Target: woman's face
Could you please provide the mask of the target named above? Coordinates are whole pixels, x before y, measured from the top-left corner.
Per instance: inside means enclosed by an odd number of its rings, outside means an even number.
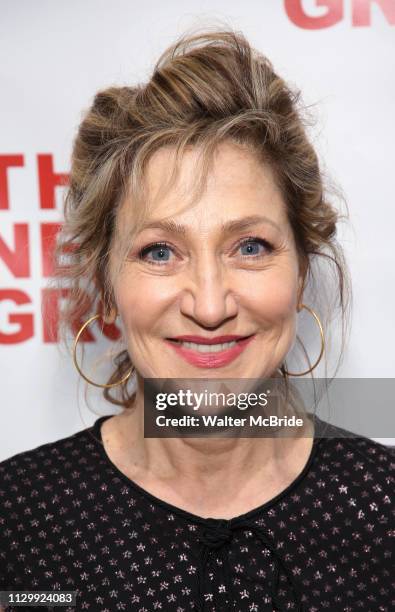
[[[146,378],[251,378],[270,377],[280,365],[295,340],[295,322],[301,280],[293,234],[286,215],[285,205],[270,168],[258,161],[254,154],[229,143],[221,143],[208,177],[207,189],[199,201],[186,211],[179,212],[185,203],[182,193],[193,183],[197,152],[192,148],[184,155],[177,184],[167,195],[156,203],[147,222],[151,225],[141,230],[132,245],[127,262],[113,284],[116,302],[123,325],[129,354],[138,374]],[[155,195],[171,170],[172,164],[168,149],[160,149],[150,160],[147,171],[149,194]],[[127,201],[119,214],[127,216]],[[159,223],[166,216],[167,225]]]

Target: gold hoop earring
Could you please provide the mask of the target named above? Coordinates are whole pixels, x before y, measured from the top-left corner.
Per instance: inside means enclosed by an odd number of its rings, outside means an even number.
[[[77,362],[76,353],[77,346],[82,333],[89,324],[103,315],[97,314],[88,319],[81,327],[76,336],[74,341],[73,352],[73,358],[74,364],[79,374],[83,377],[85,381],[95,386],[105,388],[109,388],[114,387],[126,381],[130,376],[134,370],[133,366],[121,380],[117,382],[113,383],[102,384],[94,382],[84,375]]]
[[[287,376],[294,376],[298,377],[310,373],[317,366],[321,359],[324,352],[325,346],[325,341],[323,328],[320,320],[318,316],[313,309],[304,304],[301,304],[301,309],[304,308],[312,314],[316,321],[319,327],[321,338],[321,350],[317,360],[312,367],[305,371],[300,373],[293,373],[286,370],[284,366],[281,366],[281,371]]]

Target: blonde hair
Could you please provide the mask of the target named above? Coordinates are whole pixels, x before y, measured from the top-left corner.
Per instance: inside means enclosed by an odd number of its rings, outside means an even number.
[[[72,151],[70,182],[64,206],[64,223],[55,255],[57,263],[62,259],[65,246],[70,253],[67,269],[58,267],[61,282],[67,279],[68,295],[60,320],[62,330],[75,330],[75,322],[96,313],[98,295],[102,298],[105,312],[115,305],[110,274],[110,256],[116,248],[121,266],[129,236],[123,246],[115,242],[120,205],[127,198],[131,202],[134,219],[131,231],[136,231],[148,209],[144,180],[147,164],[153,153],[163,147],[170,147],[175,153],[174,171],[167,186],[171,187],[178,173],[179,162],[187,146],[199,147],[201,164],[197,173],[195,199],[204,186],[216,147],[220,142],[227,140],[253,151],[262,161],[270,164],[284,200],[306,282],[309,275],[312,282],[312,262],[316,255],[334,267],[337,289],[336,294],[342,322],[342,345],[338,365],[342,357],[351,295],[351,286],[342,249],[336,239],[336,229],[340,216],[324,194],[324,181],[316,153],[306,134],[307,123],[302,111],[300,91],[291,88],[276,74],[270,61],[250,45],[242,33],[226,29],[182,36],[159,59],[148,82],[130,87],[110,87],[97,93],[78,130]],[[126,348],[117,355],[114,370],[107,382],[111,383],[121,379],[132,365]],[[106,388],[103,396],[109,401],[127,408],[132,405],[134,396],[124,383],[120,389],[120,399],[114,398]]]

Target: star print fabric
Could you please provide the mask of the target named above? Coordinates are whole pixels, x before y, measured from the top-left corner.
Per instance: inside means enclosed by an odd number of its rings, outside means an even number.
[[[73,435],[16,455],[0,463],[0,590],[20,590],[41,591],[64,590],[77,592],[76,606],[59,608],[66,611],[114,612],[121,610],[140,612],[166,611],[173,612],[271,612],[275,611],[332,612],[390,612],[395,610],[394,536],[395,532],[393,499],[395,456],[393,449],[363,437],[344,437],[347,432],[315,417],[315,439],[309,459],[300,475],[281,493],[265,504],[231,520],[202,518],[160,500],[131,481],[110,461],[102,445],[100,427],[106,417],[99,417],[93,426]],[[324,427],[333,437],[320,437],[318,433]],[[20,608],[8,607],[6,612]]]

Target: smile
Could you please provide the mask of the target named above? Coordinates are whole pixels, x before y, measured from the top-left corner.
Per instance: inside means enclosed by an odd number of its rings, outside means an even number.
[[[175,339],[165,339],[165,342],[184,360],[195,366],[203,368],[217,368],[226,365],[234,360],[240,355],[255,336],[255,334],[245,337],[239,337],[223,342],[213,342],[213,340],[204,339],[203,342],[193,342],[189,340]]]
[[[215,353],[224,350],[226,350],[236,345],[236,341],[232,341],[224,343],[214,344],[200,344],[191,342],[183,341],[177,341],[182,347],[205,353]]]

